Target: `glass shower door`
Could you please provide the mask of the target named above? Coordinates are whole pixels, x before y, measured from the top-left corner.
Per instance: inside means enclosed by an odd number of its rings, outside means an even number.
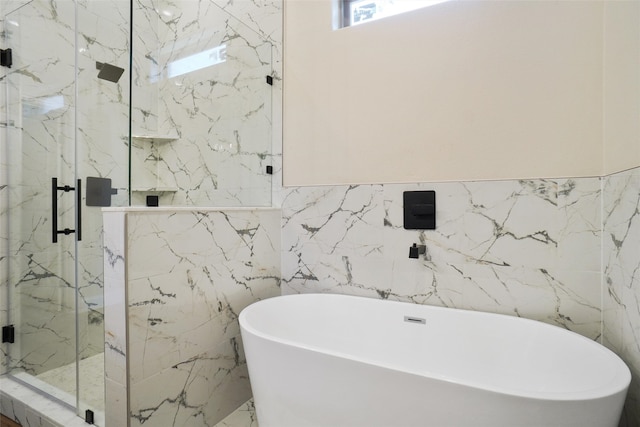
[[[13,54],[13,65],[7,77],[7,107],[9,119],[17,129],[8,140],[10,205],[9,210],[11,321],[15,326],[15,343],[9,347],[11,374],[74,407],[83,418],[89,409],[97,425],[104,425],[104,363],[102,206],[128,206],[129,94],[128,64],[129,60],[129,1],[33,0],[4,17],[5,33]],[[106,197],[95,197],[95,191],[106,190]]]
[[[49,6],[38,0],[34,0],[8,15],[5,20],[7,40],[13,51],[13,66],[8,78],[8,115],[20,131],[8,143],[10,200],[9,213],[11,314],[17,340],[10,348],[12,374],[74,406],[77,380],[75,368],[64,372],[64,383],[53,377],[61,368],[74,365],[77,351],[75,305],[75,234],[58,235],[57,229],[76,229],[76,192],[57,189],[66,185],[75,188],[75,95],[74,2],[68,1]],[[51,212],[55,204],[57,212]]]
[[[86,0],[77,2],[77,53],[76,176],[83,181],[82,208],[82,240],[77,243],[77,281],[78,357],[79,363],[78,388],[79,408],[82,416],[88,408],[96,413],[96,424],[105,425],[101,420],[104,410],[104,325],[103,288],[103,237],[102,206],[129,206],[129,116],[130,0]]]

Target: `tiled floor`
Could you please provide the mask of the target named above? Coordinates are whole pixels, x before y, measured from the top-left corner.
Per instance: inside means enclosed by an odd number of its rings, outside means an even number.
[[[80,399],[90,408],[96,411],[104,412],[104,352],[80,361],[79,373],[81,380]],[[75,363],[53,369],[36,376],[36,378],[54,386],[70,395],[75,396],[76,384],[76,368]]]

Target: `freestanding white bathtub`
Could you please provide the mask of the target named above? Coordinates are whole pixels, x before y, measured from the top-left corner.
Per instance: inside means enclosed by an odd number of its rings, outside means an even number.
[[[629,369],[616,355],[596,342],[563,329],[532,320],[500,315],[340,295],[307,294],[277,297],[252,304],[240,313],[240,322],[259,427],[410,427],[414,426],[499,427],[536,426],[617,427],[631,376]]]

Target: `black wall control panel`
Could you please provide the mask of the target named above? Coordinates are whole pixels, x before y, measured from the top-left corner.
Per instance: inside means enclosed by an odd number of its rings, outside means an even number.
[[[435,191],[430,190],[428,191],[407,191],[403,193],[404,221],[404,229],[436,229],[436,204]]]

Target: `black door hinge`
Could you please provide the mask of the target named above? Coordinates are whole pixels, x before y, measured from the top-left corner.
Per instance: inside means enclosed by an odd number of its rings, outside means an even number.
[[[0,66],[11,68],[12,64],[12,49],[8,48],[9,49],[0,49]]]
[[[10,325],[6,326],[2,326],[2,343],[14,343],[15,341],[15,330],[14,325]]]
[[[273,175],[273,166],[269,165],[267,165],[266,168],[266,173],[271,175],[272,173]]]
[[[93,425],[95,421],[94,420],[94,412],[91,410],[87,409],[85,412],[85,422],[89,424]]]
[[[266,78],[266,83],[270,85],[273,85],[273,77],[269,75],[267,75]]]

